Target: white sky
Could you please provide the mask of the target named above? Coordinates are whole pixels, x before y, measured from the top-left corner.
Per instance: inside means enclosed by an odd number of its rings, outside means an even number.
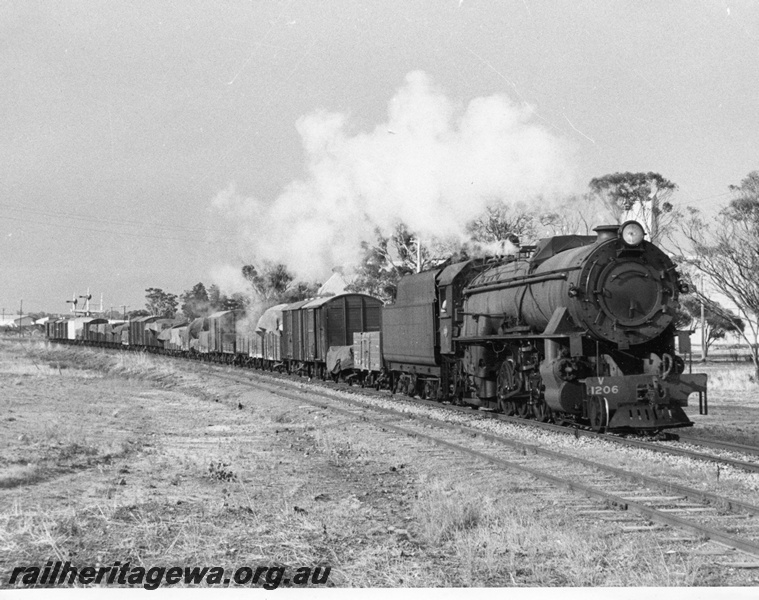
[[[516,110],[533,110],[528,125],[560,146],[576,189],[582,191],[591,178],[618,171],[657,171],[680,186],[674,201],[712,211],[728,200],[727,187],[759,167],[759,3],[692,0],[666,2],[491,0],[184,1],[180,2],[81,0],[61,3],[15,0],[0,4],[0,259],[0,308],[17,311],[22,297],[25,311],[65,311],[72,292],[104,294],[106,305],[142,308],[146,287],[159,287],[178,294],[200,280],[207,284],[252,258],[256,245],[240,235],[265,235],[265,229],[244,227],[240,211],[224,215],[213,200],[230,188],[263,211],[295,188],[312,189],[314,155],[304,150],[303,117],[341,114],[337,136],[348,140],[342,153],[389,122],[389,104],[407,84],[408,73],[424,72],[431,88],[451,105],[450,130],[465,137],[457,123],[474,98],[506,97]]]

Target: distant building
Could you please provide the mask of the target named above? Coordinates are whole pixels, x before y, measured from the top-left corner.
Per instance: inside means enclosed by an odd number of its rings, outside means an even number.
[[[9,315],[4,317],[0,317],[0,327],[18,327],[29,326],[34,324],[34,320],[32,317],[25,315],[17,316],[19,315]]]

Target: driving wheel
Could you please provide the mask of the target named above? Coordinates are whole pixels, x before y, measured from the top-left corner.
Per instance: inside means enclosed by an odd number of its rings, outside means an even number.
[[[544,399],[539,399],[535,401],[533,408],[535,417],[538,421],[545,422],[550,421],[552,416],[552,412],[550,408],[547,404]]]

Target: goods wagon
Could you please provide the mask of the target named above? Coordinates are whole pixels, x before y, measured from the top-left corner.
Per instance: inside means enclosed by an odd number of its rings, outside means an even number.
[[[63,340],[67,339],[67,326],[68,318],[63,318],[55,321],[52,326],[53,339],[59,340]]]
[[[235,352],[236,326],[236,320],[245,312],[240,310],[217,311],[208,317],[208,353],[212,355],[213,360],[222,360],[222,354],[231,355],[226,358],[231,361]]]
[[[346,293],[287,305],[283,310],[282,356],[290,371],[302,372],[323,377],[337,367],[341,370],[352,367],[352,359],[353,333],[379,331],[381,319],[380,314],[382,301],[366,294]]]
[[[106,327],[109,321],[105,318],[93,317],[82,320],[82,340],[95,344],[105,343],[106,339]]]
[[[129,323],[123,323],[113,327],[111,333],[110,339],[111,343],[120,346],[129,346]]]
[[[284,310],[289,304],[278,304],[267,309],[261,316],[256,325],[255,352],[256,357],[260,359],[261,366],[269,369],[280,368],[282,365],[282,333],[284,326]]]
[[[303,329],[304,324],[300,309],[311,301],[309,300],[305,300],[287,305],[282,310],[283,325],[282,348],[282,357],[290,363],[301,363],[305,361],[305,355],[303,341],[304,334]]]
[[[142,347],[146,346],[145,326],[156,321],[161,317],[155,316],[145,316],[132,319],[129,323],[129,344],[136,347]]]
[[[169,329],[161,333],[161,335],[167,334],[167,338],[164,339],[164,348],[173,354],[178,354],[186,351],[185,342],[187,335],[188,323],[185,322],[176,324]]]
[[[187,336],[186,343],[186,350],[189,352],[201,353],[201,334],[208,332],[208,319],[205,317],[198,317],[190,323],[186,332]],[[207,334],[205,344],[207,349]]]
[[[381,339],[381,332],[356,332],[353,336],[353,345],[352,349],[353,361],[353,366],[359,379],[363,385],[379,387],[385,382],[386,372],[383,359]]]
[[[255,330],[255,321],[248,316],[245,311],[237,311],[235,318],[235,335],[234,352],[236,355],[236,361],[241,364],[247,364],[251,361],[254,351],[256,333]]]
[[[173,319],[159,318],[145,324],[143,332],[143,344],[149,351],[156,351],[164,347],[164,338],[161,337],[162,332],[170,328],[178,322]]]
[[[67,339],[72,340],[76,340],[83,341],[83,328],[85,323],[90,321],[93,317],[76,317],[67,321]]]

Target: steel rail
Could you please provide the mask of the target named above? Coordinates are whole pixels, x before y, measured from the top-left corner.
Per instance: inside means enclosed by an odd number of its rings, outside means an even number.
[[[584,436],[589,438],[606,440],[617,444],[637,447],[660,453],[682,456],[701,461],[727,464],[737,468],[752,472],[759,472],[759,463],[749,462],[707,454],[683,448],[678,448],[666,445],[627,438],[616,434],[599,433],[583,429],[575,428],[569,429],[565,426],[558,425],[493,413],[482,413],[486,414],[493,414],[490,418],[550,431],[560,432],[566,435]],[[736,444],[731,447],[722,446],[720,442],[714,442],[711,446],[717,449],[728,450],[736,452],[741,452],[740,446]],[[746,453],[759,455],[759,449],[748,446],[742,446],[747,449]],[[693,441],[694,445],[709,447],[711,443],[701,443]],[[691,438],[685,439],[680,435],[680,440],[687,443],[691,443]]]
[[[699,446],[728,451],[752,455],[759,456],[759,447],[752,446],[731,442],[721,441],[717,440],[705,439],[677,434],[680,441],[686,443]]]
[[[759,463],[755,463],[737,460],[724,457],[718,457],[682,448],[676,448],[669,446],[663,446],[650,442],[621,438],[623,444],[633,446],[658,452],[663,452],[669,454],[683,456],[697,460],[709,462],[717,462],[727,464],[743,470],[754,472],[759,472]]]

